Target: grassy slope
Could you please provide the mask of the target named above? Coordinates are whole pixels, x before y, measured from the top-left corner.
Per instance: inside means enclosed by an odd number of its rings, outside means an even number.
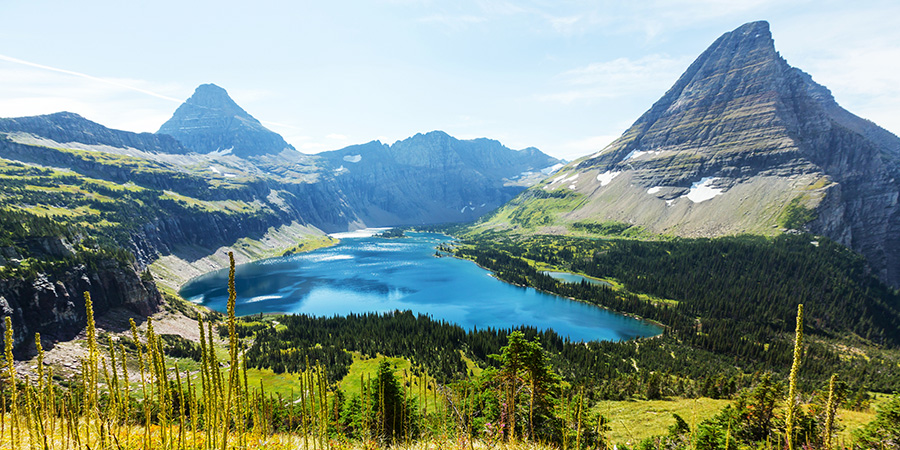
[[[610,419],[610,428],[609,437],[613,443],[626,445],[630,448],[648,437],[667,434],[669,427],[675,424],[673,414],[678,414],[692,427],[714,416],[726,406],[731,404],[731,400],[703,398],[691,399],[676,398],[667,400],[613,401],[600,401],[595,406],[595,410]],[[866,411],[857,411],[838,409],[837,420],[843,428],[838,435],[840,439],[849,440],[851,433],[874,418],[877,401]],[[884,400],[886,396],[879,396],[879,400]]]

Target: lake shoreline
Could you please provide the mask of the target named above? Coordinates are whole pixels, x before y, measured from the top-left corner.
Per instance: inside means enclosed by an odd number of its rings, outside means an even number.
[[[627,340],[629,341],[659,338],[664,335],[664,330],[669,327],[662,323],[651,319],[645,318],[636,314],[615,310],[606,306],[573,297],[564,296],[529,285],[523,285],[515,283],[511,283],[500,278],[490,269],[479,264],[473,260],[459,257],[449,252],[447,256],[460,260],[471,262],[480,268],[488,272],[491,277],[506,284],[523,288],[530,288],[543,293],[566,299],[572,301],[600,308],[612,313],[630,318],[654,325],[664,329],[658,334],[651,336],[635,337]],[[554,271],[561,273],[570,273],[572,272]],[[444,256],[434,256],[439,258]],[[584,278],[591,278],[586,276]]]
[[[233,253],[236,265],[282,256],[287,252],[298,248],[306,243],[316,243],[321,244],[309,246],[298,253],[310,252],[328,246],[336,245],[341,241],[332,239],[331,243],[324,242],[329,235],[313,227],[293,222],[291,224],[269,229],[265,235],[259,239],[243,238],[231,245],[212,249],[196,246],[182,246],[173,250],[169,255],[162,255],[148,266],[160,291],[179,296],[180,289],[194,278],[229,267],[229,252]]]
[[[477,264],[473,265],[456,258],[441,263],[434,250],[456,239],[444,233],[411,233],[410,239],[385,239],[374,235],[344,240],[339,245],[316,252],[287,258],[275,258],[241,266],[237,271],[235,283],[238,290],[237,314],[242,316],[296,314],[327,316],[395,310],[408,310],[457,324],[465,328],[513,328],[521,325],[554,331],[574,341],[624,341],[658,336],[665,331],[660,324],[581,300],[558,295],[552,292],[511,284],[499,279],[489,270]],[[227,297],[225,272],[220,271],[195,280],[182,288],[180,294],[184,298],[214,310],[223,310]]]

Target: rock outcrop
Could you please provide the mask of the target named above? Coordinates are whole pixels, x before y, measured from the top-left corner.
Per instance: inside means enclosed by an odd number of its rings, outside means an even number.
[[[45,344],[49,346],[52,342],[72,339],[85,328],[86,316],[84,292],[90,292],[95,315],[99,316],[113,308],[125,308],[136,314],[147,316],[156,311],[161,303],[161,296],[152,280],[142,280],[134,267],[109,258],[93,262],[93,268],[82,264],[76,264],[61,270],[38,274],[28,278],[0,279],[0,316],[11,316],[14,333],[14,345],[22,351],[33,346],[35,333],[39,332]]]
[[[213,84],[205,84],[198,87],[192,96],[183,103],[169,120],[162,125],[157,134],[172,136],[192,151],[199,153],[209,153],[214,152],[229,153],[241,157],[258,156],[268,154],[278,154],[285,150],[294,150],[280,135],[265,128],[260,122],[245,111],[230,98],[225,90]]]
[[[800,229],[829,237],[863,254],[884,281],[900,287],[900,205],[900,138],[840,107],[826,88],[815,83],[809,75],[791,66],[777,53],[767,22],[752,22],[720,37],[692,63],[671,89],[646,112],[621,137],[596,154],[577,160],[517,199],[499,217],[510,217],[547,197],[543,193],[562,190],[579,199],[575,208],[561,209],[544,230],[558,233],[565,225],[580,221],[615,221],[640,225],[654,232],[686,236],[715,236],[743,233],[773,235],[788,229]]]

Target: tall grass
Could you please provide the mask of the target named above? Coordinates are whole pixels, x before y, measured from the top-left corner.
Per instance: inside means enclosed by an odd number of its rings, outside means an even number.
[[[331,445],[328,429],[329,396],[324,367],[310,364],[299,376],[303,387],[298,399],[283,399],[267,394],[263,386],[253,390],[247,385],[246,364],[235,330],[234,299],[234,261],[232,255],[227,324],[229,332],[227,361],[218,361],[215,350],[217,346],[212,322],[198,321],[202,354],[200,369],[193,373],[182,371],[164,356],[162,341],[154,329],[152,318],[148,319],[145,333],[141,333],[131,319],[131,339],[136,348],[129,358],[122,340],[115,342],[110,338],[104,355],[98,342],[90,294],[85,292],[87,351],[82,361],[79,380],[64,387],[51,382],[52,374],[45,372],[40,335],[34,337],[38,353],[37,380],[18,380],[12,352],[14,339],[10,316],[5,318],[5,363],[3,367],[3,403],[0,407],[0,448],[16,450],[25,449],[166,449],[222,450],[256,448],[273,444],[278,448],[328,449]],[[300,408],[290,408],[292,425],[302,423],[303,439],[296,433],[275,434],[273,412],[297,401]]]
[[[318,449],[395,446],[405,448],[495,448],[530,449],[545,448],[535,430],[535,376],[526,376],[528,360],[505,359],[523,367],[505,368],[496,385],[500,421],[493,434],[477,428],[485,403],[477,384],[469,380],[453,386],[441,386],[426,372],[413,376],[405,371],[399,381],[383,363],[376,378],[360,374],[357,413],[349,431],[342,415],[347,408],[340,404],[343,394],[329,386],[324,366],[307,360],[303,371],[296,374],[300,389],[287,398],[267,392],[265,385],[249,386],[245,350],[237,336],[235,323],[234,258],[230,255],[227,341],[218,343],[213,322],[198,318],[200,361],[195,371],[186,371],[164,356],[162,341],[149,317],[143,334],[132,319],[130,339],[106,339],[104,351],[100,351],[89,292],[85,294],[87,314],[86,347],[78,382],[61,385],[53,383],[52,371],[45,371],[40,335],[36,335],[37,363],[36,380],[18,379],[13,359],[13,330],[9,316],[5,320],[5,358],[0,409],[0,448],[16,450],[90,449],[143,450]],[[557,422],[549,422],[559,437],[557,446],[564,449],[609,448],[607,419],[592,412],[585,386],[565,386],[555,403]],[[798,308],[794,361],[791,371],[785,421],[785,448],[794,449],[793,430],[799,394],[796,387],[802,352],[803,305]],[[835,376],[831,379],[823,446],[831,450],[835,403]],[[733,448],[731,422],[724,436],[725,448]],[[227,348],[227,359],[220,360],[215,349]],[[688,441],[693,447],[695,429],[690,429]]]

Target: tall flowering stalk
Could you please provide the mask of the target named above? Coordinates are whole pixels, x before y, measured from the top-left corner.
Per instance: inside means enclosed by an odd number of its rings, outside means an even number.
[[[823,445],[825,450],[830,450],[832,447],[832,437],[836,406],[835,389],[836,379],[837,375],[833,374],[830,379],[829,386],[829,393],[826,408],[826,415]]]
[[[786,418],[785,435],[789,450],[794,450],[793,427],[794,425],[797,406],[797,380],[799,369],[801,363],[803,332],[803,304],[799,304],[797,315],[795,337],[795,343],[792,368],[790,372],[788,401]]]
[[[96,333],[91,296],[89,292],[84,292],[86,313],[86,331],[88,342],[88,358],[82,362],[82,376],[84,383],[84,407],[86,411],[86,420],[84,441],[90,443],[91,426],[99,420],[98,391],[97,393],[98,371],[98,358],[99,352],[97,346]],[[98,437],[103,438],[99,432]]]
[[[13,330],[10,316],[5,316],[5,356],[7,364],[7,371],[10,387],[10,403],[11,419],[10,423],[11,441],[11,448],[15,450],[18,442],[18,417],[17,398],[16,375],[12,350],[13,346]]]
[[[238,345],[236,332],[235,313],[235,308],[236,296],[234,279],[235,275],[235,264],[233,252],[229,252],[230,269],[229,273],[228,290],[229,296],[227,304],[228,323],[230,358],[228,391],[224,411],[226,415],[225,425],[222,431],[222,440],[221,449],[225,450],[227,442],[228,420],[233,411],[232,399],[235,394],[235,386],[237,383],[238,370],[237,357]]]

